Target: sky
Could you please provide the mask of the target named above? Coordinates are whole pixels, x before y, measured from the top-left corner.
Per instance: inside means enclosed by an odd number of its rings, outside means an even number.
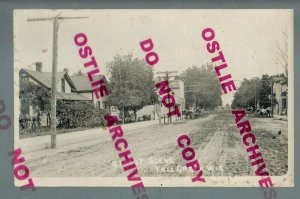
[[[201,10],[197,9],[171,10],[118,10],[108,9],[106,10],[14,10],[14,64],[15,74],[21,68],[35,70],[35,62],[43,62],[43,72],[50,72],[52,68],[52,33],[53,25],[51,21],[28,22],[27,18],[53,17],[59,14],[63,17],[88,17],[87,19],[65,20],[60,23],[58,46],[58,71],[68,68],[71,75],[79,70],[85,71],[83,65],[84,61],[79,56],[77,47],[74,42],[74,36],[81,32],[86,34],[88,38],[88,45],[93,49],[93,53],[103,74],[107,75],[107,63],[113,60],[114,55],[125,55],[131,53],[136,57],[144,59],[145,53],[140,49],[139,42],[149,38],[153,39],[154,51],[159,55],[159,62],[153,67],[155,72],[170,70],[176,70],[180,73],[193,65],[200,66],[209,62],[212,56],[206,50],[206,44],[201,36],[202,30],[209,27],[215,30],[215,39],[219,42],[228,66],[224,72],[232,75],[237,87],[244,78],[261,77],[262,73],[270,75],[284,73],[283,69],[278,63],[278,52],[277,46],[282,44],[284,39],[283,32],[287,33],[289,40],[289,46],[292,46],[293,30],[293,14],[292,10],[217,10]],[[223,105],[232,103],[233,93],[222,95]],[[290,60],[294,58],[289,55]]]

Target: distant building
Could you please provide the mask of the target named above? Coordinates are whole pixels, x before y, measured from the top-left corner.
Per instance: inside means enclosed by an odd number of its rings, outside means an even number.
[[[283,78],[274,77],[273,91],[273,95],[275,100],[275,104],[273,106],[273,114],[276,115],[287,115],[288,103],[288,85],[285,84]]]
[[[180,112],[182,113],[182,112],[185,108],[185,100],[184,87],[184,83],[183,79],[179,76],[175,76],[177,77],[171,77],[169,80],[169,86],[172,90],[171,93],[174,97],[176,102],[176,104],[179,108]],[[160,103],[161,110],[161,114],[167,114],[168,110],[162,106],[162,103]],[[156,79],[156,82],[164,81],[164,78],[160,77]],[[159,101],[161,102],[161,97],[159,97]]]
[[[94,103],[96,107],[104,108],[106,99],[104,96],[99,102],[93,94],[93,90],[91,86],[89,81],[88,76],[82,75],[84,76],[74,76],[70,77],[68,74],[68,70],[65,68],[63,72],[57,72],[56,85],[57,83],[57,100],[61,100],[67,103],[73,101],[90,101]],[[37,62],[35,71],[24,69],[19,70],[19,75],[20,87],[24,82],[28,81],[41,86],[51,91],[52,83],[52,72],[42,72],[42,62]],[[30,100],[31,100],[29,96],[24,96],[24,95],[20,97],[20,110],[21,115],[27,115],[31,117],[36,113],[32,106]],[[49,115],[41,115],[41,126],[47,126],[47,118]],[[99,78],[106,78],[103,76],[99,76]]]
[[[182,108],[179,110],[183,111],[185,107],[185,98],[184,87],[184,83],[183,79],[178,76],[177,76],[173,78],[170,78],[170,82],[169,83],[172,90],[172,94],[174,95],[176,102],[177,105]]]

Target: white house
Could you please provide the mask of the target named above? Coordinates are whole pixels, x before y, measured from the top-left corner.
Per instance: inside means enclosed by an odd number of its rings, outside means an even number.
[[[56,82],[57,90],[57,100],[62,100],[67,103],[71,101],[92,101],[97,107],[104,108],[104,102],[107,98],[102,98],[98,102],[93,94],[93,90],[91,86],[89,81],[88,76],[82,75],[84,76],[74,76],[70,77],[68,74],[68,70],[65,68],[63,72],[57,72]],[[19,70],[20,86],[21,88],[24,82],[29,81],[37,85],[39,85],[51,91],[52,85],[52,72],[42,72],[42,62],[37,62],[35,71],[24,69]],[[30,98],[27,93],[20,96],[20,115],[26,115],[30,117],[34,115],[35,111],[31,105]],[[48,122],[47,121],[47,117],[49,117],[49,114],[43,114],[41,117],[41,126],[46,126]],[[99,76],[99,78],[106,78],[103,76]],[[22,91],[22,88],[19,89]]]

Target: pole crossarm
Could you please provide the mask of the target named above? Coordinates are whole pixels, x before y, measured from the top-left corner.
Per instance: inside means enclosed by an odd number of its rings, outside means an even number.
[[[178,73],[178,71],[158,71],[160,72],[156,72],[156,74],[165,74]]]

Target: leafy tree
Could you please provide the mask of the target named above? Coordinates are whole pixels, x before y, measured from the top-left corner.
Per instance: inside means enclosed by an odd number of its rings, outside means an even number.
[[[42,112],[45,113],[50,112],[51,108],[50,106],[51,92],[50,90],[40,85],[35,84],[32,82],[25,80],[20,82],[20,90],[19,95],[20,99],[27,102],[29,101],[33,108],[38,109]],[[29,108],[27,107],[21,107],[24,109]],[[26,104],[30,104],[28,103],[23,103]]]
[[[185,99],[187,108],[189,108],[194,105],[194,106],[202,108],[207,108],[212,109],[222,104],[222,101],[221,97],[222,93],[219,81],[216,76],[213,68],[211,64],[207,64],[200,67],[193,66],[184,71],[182,75],[184,79],[185,85]]]
[[[270,96],[271,94],[271,77],[269,75],[265,74],[266,75],[262,75],[261,82],[261,89],[259,93],[259,103],[262,108],[266,108],[271,106]]]
[[[129,111],[133,111],[135,115],[135,120],[137,120],[136,115],[136,111],[144,107],[144,106],[152,104],[157,101],[157,96],[155,92],[155,87],[154,74],[152,69],[148,66],[144,60],[136,58],[133,58],[131,54],[123,56],[118,55],[114,57],[113,61],[109,62],[108,64],[110,76],[109,87],[110,94],[108,98],[108,103],[113,106],[117,107],[123,114],[122,119],[124,123],[124,116],[125,112]]]
[[[240,87],[239,87],[234,95],[234,99],[232,105],[233,108],[247,108],[251,107],[254,109],[256,109],[257,103],[258,102],[260,98],[260,94],[263,93],[262,86],[262,81],[258,78],[253,78],[249,80],[248,79],[244,79],[241,83]]]
[[[271,98],[270,100],[271,92],[271,88],[272,78],[277,77],[283,81],[285,81],[285,76],[284,74],[272,76],[265,74],[260,78],[256,78],[248,80],[249,79],[244,79],[234,96],[234,98],[232,106],[235,108],[245,108],[252,107],[253,109],[257,109],[257,103],[259,103],[260,108],[266,108],[271,106]],[[256,100],[256,105],[255,103]]]

